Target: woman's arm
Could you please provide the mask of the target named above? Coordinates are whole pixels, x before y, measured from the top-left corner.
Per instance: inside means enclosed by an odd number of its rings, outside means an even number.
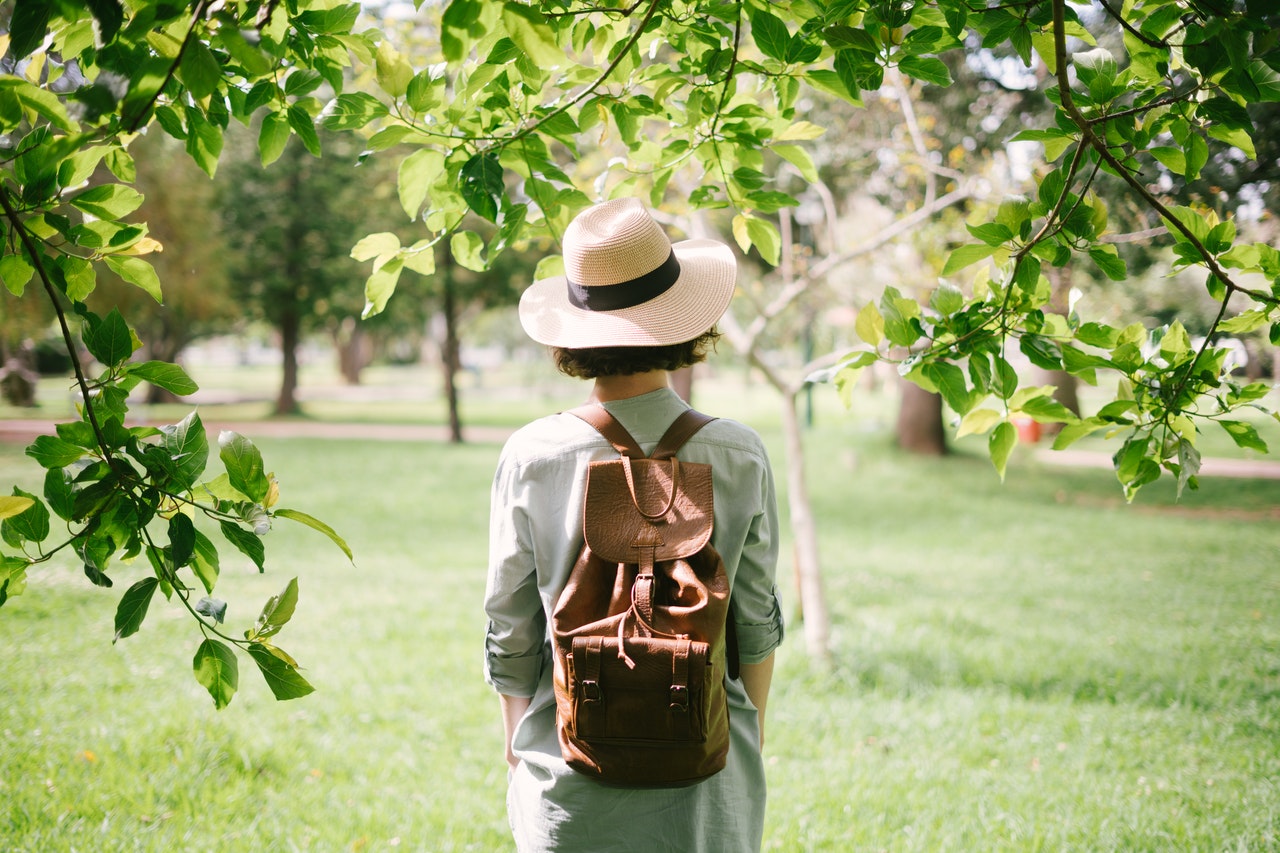
[[[740,675],[746,692],[753,705],[757,708],[758,715],[761,749],[764,745],[766,704],[770,689],[775,657],[772,653],[760,663],[740,665]]]
[[[528,708],[531,702],[531,697],[516,697],[503,694],[499,694],[503,721],[505,745],[505,755],[506,761],[510,768],[514,770],[520,760],[514,756],[512,749],[512,741],[515,727]]]

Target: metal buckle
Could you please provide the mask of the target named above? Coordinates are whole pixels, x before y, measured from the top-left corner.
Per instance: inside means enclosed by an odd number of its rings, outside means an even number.
[[[603,700],[602,692],[597,681],[593,680],[585,680],[581,683],[582,693],[585,701],[590,702],[598,702]]]
[[[689,692],[687,687],[682,685],[671,685],[669,695],[670,703],[669,708],[674,711],[687,712],[689,708]]]

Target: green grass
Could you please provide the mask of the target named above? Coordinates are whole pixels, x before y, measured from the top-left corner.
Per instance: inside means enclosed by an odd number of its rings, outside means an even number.
[[[835,662],[828,673],[810,665],[795,621],[781,650],[769,717],[767,849],[781,851],[1272,850],[1280,848],[1280,546],[1280,481],[1210,480],[1175,504],[1169,483],[1150,486],[1126,506],[1110,471],[1041,469],[1028,457],[1016,458],[1004,485],[970,444],[945,461],[907,458],[888,448],[882,405],[870,399],[846,417],[821,399],[807,469],[819,522]],[[171,606],[158,599],[139,635],[110,644],[115,601],[140,570],[120,569],[115,590],[93,589],[67,563],[42,571],[0,611],[0,734],[0,848],[15,850],[505,850],[504,777],[496,702],[479,674],[488,484],[498,447],[276,439],[258,442],[284,490],[280,502],[334,523],[357,553],[354,568],[318,533],[280,521],[269,537],[266,575],[226,553],[218,594],[230,602],[229,629],[248,628],[264,600],[298,575],[302,602],[278,642],[300,660],[318,693],[277,704],[246,659],[234,703],[219,713],[189,672],[199,633]],[[760,424],[782,475],[776,408],[770,393],[729,375],[699,391],[701,405]],[[571,383],[546,402],[537,395],[480,409],[502,424],[574,402]],[[0,481],[33,488],[39,472],[12,446],[0,446]],[[787,540],[780,580],[788,614],[797,608]]]

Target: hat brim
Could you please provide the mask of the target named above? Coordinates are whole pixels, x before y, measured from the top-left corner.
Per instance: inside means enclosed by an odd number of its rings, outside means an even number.
[[[610,311],[595,311],[578,308],[569,302],[565,276],[557,276],[536,281],[522,294],[519,307],[520,321],[527,334],[538,343],[572,349],[625,346],[663,346],[692,340],[713,327],[727,309],[736,287],[736,262],[730,247],[713,240],[697,239],[678,242],[671,246],[680,265],[680,277],[667,291],[652,299],[632,307]]]

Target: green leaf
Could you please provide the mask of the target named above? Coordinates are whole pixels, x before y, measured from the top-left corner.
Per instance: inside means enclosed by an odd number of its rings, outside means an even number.
[[[933,293],[930,299],[930,306],[942,316],[948,316],[956,313],[964,307],[965,299],[961,290],[953,285],[943,282]]]
[[[109,268],[124,280],[138,287],[148,294],[159,304],[163,304],[161,284],[153,266],[148,262],[136,256],[120,255],[106,255],[106,262]]]
[[[258,536],[233,522],[222,520],[220,524],[220,528],[225,538],[242,553],[253,561],[260,573],[265,571],[265,547]]]
[[[194,608],[195,612],[201,615],[207,616],[215,620],[216,623],[224,623],[227,607],[227,602],[207,596],[200,599],[196,604]]]
[[[1150,149],[1150,154],[1168,169],[1178,175],[1183,175],[1186,171],[1186,157],[1181,149],[1169,146],[1158,146]]]
[[[12,497],[29,499],[32,503],[25,510],[0,521],[0,531],[4,540],[15,547],[21,547],[23,542],[42,542],[49,537],[50,529],[50,515],[43,502],[35,495],[15,486],[12,491]]]
[[[991,460],[1000,477],[1002,482],[1005,478],[1007,463],[1013,449],[1017,443],[1017,432],[1015,426],[1008,421],[1004,421],[995,427],[989,438],[988,447]]]
[[[973,236],[989,246],[999,246],[1013,238],[1013,231],[1006,225],[999,222],[988,222],[977,225],[966,225],[967,229]]]
[[[1180,321],[1175,320],[1167,329],[1160,341],[1160,355],[1172,364],[1178,363],[1190,353],[1191,347],[1190,337]]]
[[[272,112],[263,117],[257,141],[261,164],[265,167],[276,161],[284,152],[291,133],[288,116],[284,113]]]
[[[922,373],[935,387],[949,406],[958,414],[963,416],[972,408],[974,401],[970,395],[963,371],[955,365],[945,362],[933,362],[924,364],[921,369]]]
[[[984,434],[1003,421],[1003,415],[995,410],[984,408],[978,408],[970,411],[962,418],[956,435],[957,439],[973,434]]]
[[[483,256],[484,242],[478,234],[470,231],[462,231],[453,233],[450,243],[451,252],[459,264],[467,269],[483,273],[488,267]]]
[[[24,512],[35,504],[35,500],[33,498],[21,496],[0,496],[0,520],[7,519],[18,515]]]
[[[177,512],[169,518],[168,531],[170,542],[170,558],[174,569],[182,568],[190,563],[194,556],[195,548],[195,528],[190,518],[181,512]]]
[[[405,94],[409,83],[414,74],[412,67],[390,42],[385,39],[379,44],[375,58],[375,69],[378,85],[393,98],[398,98]]]
[[[991,391],[1002,399],[1008,399],[1015,393],[1018,383],[1018,377],[1016,371],[1004,357],[995,354],[992,360],[995,368],[992,378]]]
[[[357,261],[366,261],[382,257],[382,262],[375,262],[375,267],[380,266],[400,251],[401,245],[399,237],[395,234],[390,232],[378,232],[364,237],[356,243],[349,255]]]
[[[906,56],[899,63],[899,70],[910,77],[939,86],[950,86],[953,81],[949,70],[943,62],[935,57]]]
[[[819,179],[817,169],[811,156],[808,151],[796,145],[784,144],[772,145],[770,150],[794,166],[805,180],[811,183],[816,183]]]
[[[208,442],[204,427],[197,412],[193,411],[177,424],[161,426],[160,447],[165,451],[173,464],[174,479],[169,488],[177,491],[183,491],[190,488],[203,473],[207,463],[208,453]]]
[[[74,130],[75,126],[70,119],[65,106],[56,94],[36,86],[17,76],[0,76],[0,93],[11,93],[11,97],[15,97],[23,109],[29,110],[58,128],[70,132]],[[36,2],[45,2],[45,0],[36,0]]]
[[[1119,258],[1114,246],[1110,245],[1089,247],[1088,253],[1090,257],[1104,274],[1113,281],[1124,281],[1127,277],[1127,267],[1123,259]]]
[[[144,201],[143,195],[134,188],[119,184],[106,184],[87,189],[77,195],[70,200],[73,206],[100,219],[112,220],[122,218],[137,209]]]
[[[567,57],[556,41],[554,32],[548,25],[546,19],[538,9],[516,3],[502,3],[502,20],[512,41],[538,66],[545,69],[554,68],[565,64]]]
[[[281,593],[271,596],[264,606],[253,629],[246,635],[251,640],[263,639],[276,635],[289,621],[295,612],[298,599],[298,586],[296,577],[291,579]]]
[[[211,124],[197,112],[188,109],[189,133],[186,143],[187,153],[211,179],[216,175],[219,158],[223,147],[223,135],[220,128]]]
[[[751,243],[757,250],[765,261],[776,267],[780,262],[781,244],[781,237],[776,227],[772,222],[755,217],[748,217],[746,223],[746,231]]]
[[[920,310],[919,304],[914,299],[904,298],[895,287],[886,287],[879,304],[880,311],[884,319],[884,329],[886,338],[893,344],[899,346],[912,346],[920,337],[921,333],[914,320],[919,316]]]
[[[26,285],[35,273],[34,268],[19,251],[0,256],[0,278],[9,292],[18,297],[22,296]]]
[[[1238,447],[1254,450],[1264,453],[1268,453],[1268,447],[1264,440],[1260,437],[1255,427],[1246,422],[1230,420],[1221,420],[1217,422],[1228,434]]]
[[[885,323],[883,317],[874,302],[869,302],[859,310],[855,323],[855,331],[859,338],[872,347],[876,347],[884,338]]]
[[[220,571],[220,563],[218,551],[212,541],[203,533],[199,529],[194,529],[194,548],[191,563],[191,568],[208,593],[212,592],[216,584]]]
[[[387,302],[394,293],[400,274],[404,267],[404,262],[400,259],[394,259],[379,267],[367,278],[365,286],[365,305],[361,317],[365,319],[380,313],[384,309]]]
[[[314,692],[314,688],[298,673],[297,669],[272,652],[271,648],[261,643],[251,643],[248,648],[248,652],[255,662],[276,699],[282,701],[302,697]]]
[[[15,61],[23,59],[33,52],[44,40],[51,15],[55,7],[49,0],[16,0],[8,26],[9,36],[9,48],[8,53]]]
[[[443,153],[432,149],[420,149],[404,159],[400,165],[397,178],[397,187],[401,206],[411,220],[416,219],[432,185],[445,170],[445,157]]]
[[[1106,427],[1106,424],[1089,419],[1078,423],[1069,423],[1059,431],[1052,446],[1054,450],[1063,450],[1078,440],[1090,434]]]
[[[289,519],[302,524],[322,533],[335,543],[344,553],[349,560],[353,560],[353,553],[346,542],[333,528],[308,514],[294,510],[281,508],[274,510],[273,515],[276,517]]]
[[[497,154],[489,152],[471,157],[463,166],[460,175],[461,193],[467,205],[472,211],[491,222],[496,223],[499,206],[499,198],[504,195],[503,170]]]
[[[84,342],[91,355],[105,366],[113,367],[128,359],[134,349],[134,337],[118,309],[112,308],[108,315],[99,322],[85,327]]]
[[[200,38],[192,38],[187,40],[186,48],[183,52],[178,75],[192,96],[199,100],[205,98],[216,92],[222,79],[222,69],[218,61],[205,43]]]
[[[46,435],[38,436],[26,449],[25,453],[34,460],[42,467],[48,469],[55,469],[64,467],[78,461],[85,453],[85,449],[57,437]]]
[[[182,367],[172,363],[155,360],[127,365],[129,374],[143,379],[178,396],[186,396],[199,390],[196,382],[192,380]]]
[[[991,257],[998,247],[985,244],[969,244],[960,246],[949,255],[941,274],[945,276],[951,275],[977,262]]]
[[[213,700],[216,708],[220,710],[228,705],[238,688],[238,664],[231,648],[221,641],[206,638],[200,645],[193,660],[193,668],[196,680],[207,689]]]
[[[1180,498],[1182,493],[1189,484],[1192,489],[1198,488],[1196,476],[1201,468],[1201,455],[1192,442],[1185,438],[1179,438],[1176,500]]]
[[[297,135],[309,153],[316,157],[321,156],[321,147],[312,116],[305,108],[295,103],[288,108],[287,117],[289,126]]]
[[[115,620],[115,632],[113,643],[136,633],[144,620],[152,597],[159,583],[157,577],[147,577],[134,584],[126,591],[118,605]]]
[[[322,118],[322,124],[327,129],[337,131],[356,130],[361,129],[375,120],[389,114],[387,107],[376,98],[366,92],[341,94],[325,108]]]
[[[785,62],[792,37],[786,26],[779,18],[764,10],[757,9],[752,11],[750,20],[752,37],[760,51],[768,57]]]
[[[1027,400],[1019,407],[1022,412],[1040,423],[1073,423],[1079,418],[1064,405],[1050,396],[1036,396]]]
[[[270,482],[264,471],[263,461],[260,452],[249,439],[233,431],[222,431],[218,439],[220,459],[223,463],[232,486],[256,503],[261,503],[266,496],[270,486]]]

